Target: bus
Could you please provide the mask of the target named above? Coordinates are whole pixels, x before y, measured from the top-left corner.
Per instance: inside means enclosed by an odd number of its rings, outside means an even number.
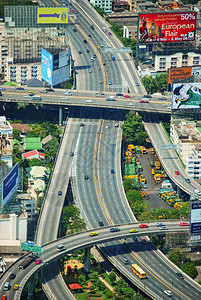
[[[29,256],[23,260],[18,266],[19,269],[24,269],[35,260],[35,256]]]
[[[132,264],[132,269],[131,267],[132,270],[139,278],[144,279],[147,277],[145,272],[136,264]]]

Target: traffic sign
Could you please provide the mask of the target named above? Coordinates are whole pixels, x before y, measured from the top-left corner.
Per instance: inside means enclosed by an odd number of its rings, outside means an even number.
[[[28,243],[21,243],[21,249],[24,250],[35,252],[41,253],[41,246],[26,244]]]
[[[160,150],[177,150],[177,145],[169,144],[164,145],[160,146]]]
[[[32,241],[27,241],[27,244],[30,245],[34,246],[34,242]]]

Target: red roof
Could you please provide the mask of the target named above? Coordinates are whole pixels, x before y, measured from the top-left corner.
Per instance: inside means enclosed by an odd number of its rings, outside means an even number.
[[[81,285],[79,283],[75,283],[73,284],[69,284],[69,288],[73,290],[80,289],[82,289]]]
[[[14,123],[10,125],[13,127],[13,128],[18,130],[22,133],[27,133],[27,131],[31,131],[32,129],[32,128],[24,124],[23,124]]]
[[[33,150],[22,154],[23,157],[26,158],[31,157],[35,155],[38,155],[38,151],[37,150]]]

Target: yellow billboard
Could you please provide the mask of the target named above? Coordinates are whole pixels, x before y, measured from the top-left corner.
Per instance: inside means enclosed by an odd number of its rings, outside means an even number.
[[[39,7],[37,11],[37,23],[40,24],[51,24],[55,23],[60,24],[67,24],[68,22],[68,8],[63,7],[59,8],[55,7],[56,8],[50,7],[52,8],[44,8]]]

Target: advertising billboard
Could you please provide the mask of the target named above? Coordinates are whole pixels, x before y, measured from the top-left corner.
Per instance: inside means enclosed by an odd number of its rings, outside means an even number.
[[[19,167],[18,162],[12,169],[9,173],[4,179],[2,183],[2,209],[5,205],[10,199],[16,190],[17,190],[19,182]]]
[[[196,202],[191,204],[191,226],[190,231],[191,229],[191,234],[201,234],[201,202],[197,202],[196,200]]]
[[[58,7],[44,7],[39,7],[37,10],[37,24],[67,24],[68,22],[68,8],[64,7],[56,8]]]
[[[195,40],[196,24],[196,12],[192,11],[190,12],[182,12],[160,13],[140,13],[138,19],[138,43],[163,42],[173,42],[190,41]]]
[[[174,85],[173,83],[172,102],[172,109],[184,109],[201,108],[201,83],[175,83]]]
[[[172,82],[178,79],[179,80],[181,80],[185,78],[189,77],[194,74],[201,78],[201,66],[196,67],[190,66],[188,67],[173,68],[168,70],[168,84],[172,84]]]
[[[42,48],[41,51],[41,72],[42,80],[46,81],[48,83],[52,86],[52,82],[53,68],[53,54],[52,56],[49,52]]]

